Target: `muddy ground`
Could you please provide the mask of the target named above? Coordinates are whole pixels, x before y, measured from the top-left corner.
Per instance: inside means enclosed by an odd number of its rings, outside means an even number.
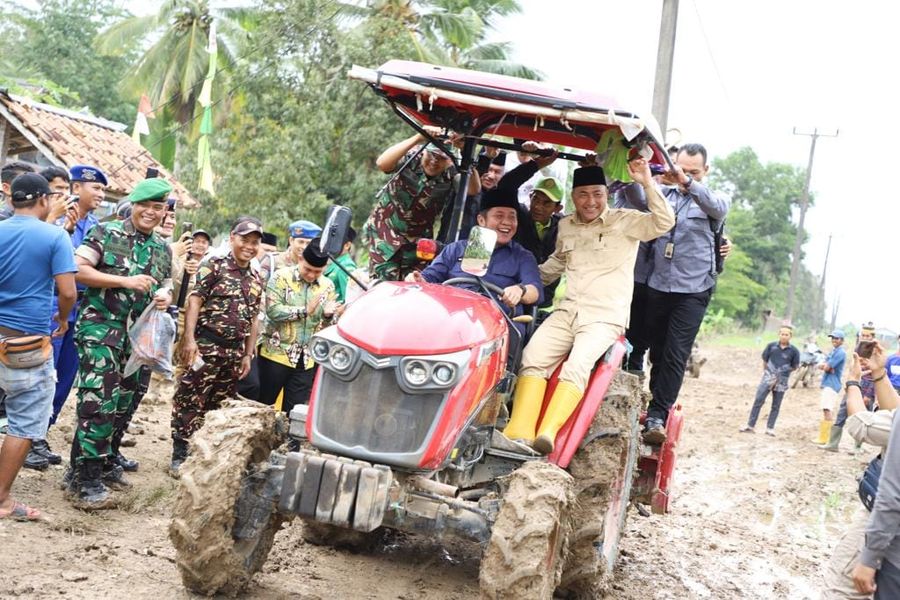
[[[862,471],[872,449],[850,456],[851,442],[845,438],[840,454],[825,453],[810,442],[818,429],[818,396],[814,390],[797,390],[787,394],[775,436],[739,434],[736,429],[744,423],[760,373],[758,352],[708,347],[709,361],[698,380],[687,379],[681,398],[687,415],[676,476],[676,490],[670,514],[646,518],[631,510],[615,582],[607,598],[628,599],[751,598],[816,598],[822,568],[839,533],[856,508],[855,476]],[[64,470],[58,466],[42,473],[24,470],[15,484],[15,496],[44,510],[49,521],[36,524],[0,523],[0,597],[37,598],[189,598],[180,583],[166,531],[176,483],[163,473],[170,453],[167,403],[142,404],[137,420],[144,432],[132,436],[138,445],[127,449],[127,455],[141,460],[141,471],[130,476],[135,490],[122,495],[122,508],[93,515],[72,509],[57,486]],[[359,554],[301,545],[298,523],[278,533],[270,558],[246,595],[252,598],[452,600],[477,597],[478,550],[467,544],[395,539],[373,553]],[[58,450],[65,449],[72,429],[63,425],[52,429],[49,441]],[[61,422],[71,423],[71,402]]]

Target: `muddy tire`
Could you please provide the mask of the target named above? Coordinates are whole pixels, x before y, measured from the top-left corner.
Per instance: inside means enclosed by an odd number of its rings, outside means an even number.
[[[572,477],[559,467],[545,462],[532,461],[525,464],[508,476],[502,505],[481,563],[480,584],[482,598],[493,600],[533,599],[538,600],[551,599],[559,582],[567,550],[569,521],[568,514],[573,500]]]
[[[329,524],[310,521],[303,521],[302,537],[306,543],[319,546],[326,546],[362,552],[369,550],[377,545],[383,534],[382,527],[370,532],[362,532]]]
[[[574,456],[568,469],[573,477],[576,496],[571,515],[571,529],[568,558],[565,565],[559,590],[562,597],[584,599],[601,597],[611,580],[628,509],[639,451],[639,429],[638,420],[641,403],[639,384],[634,376],[619,371],[615,377],[585,439],[589,440]],[[608,435],[590,438],[600,432]]]
[[[212,595],[218,593],[234,596],[241,592],[264,563],[282,520],[276,509],[276,503],[262,494],[271,451],[283,441],[283,418],[269,407],[253,402],[227,401],[221,409],[206,414],[204,426],[191,438],[191,454],[180,470],[179,490],[168,534],[176,550],[176,563],[186,588],[201,594]]]

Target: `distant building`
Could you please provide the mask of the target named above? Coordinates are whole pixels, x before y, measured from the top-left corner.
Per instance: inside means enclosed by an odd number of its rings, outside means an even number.
[[[39,169],[53,164],[67,169],[76,164],[90,164],[98,167],[106,173],[109,183],[106,193],[106,205],[99,216],[107,215],[117,201],[125,197],[139,181],[145,178],[148,168],[156,169],[161,177],[172,183],[179,207],[192,208],[200,205],[179,182],[145,148],[135,143],[125,131],[125,125],[100,118],[32,101],[0,90],[0,166],[10,160],[19,160],[33,164]]]

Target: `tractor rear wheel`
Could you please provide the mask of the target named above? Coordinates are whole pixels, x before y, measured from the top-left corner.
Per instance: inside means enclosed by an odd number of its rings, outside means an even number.
[[[609,584],[618,554],[620,539],[624,528],[639,451],[639,412],[642,406],[638,378],[620,371],[614,378],[582,446],[574,456],[568,469],[574,478],[576,498],[571,515],[572,522],[568,556],[563,573],[559,591],[567,598],[599,598]]]
[[[551,600],[559,582],[568,542],[569,511],[573,500],[572,477],[554,464],[530,460],[508,476],[502,505],[481,563],[480,574],[481,597],[492,600],[517,599]]]
[[[186,589],[208,595],[219,593],[232,596],[241,593],[254,575],[263,565],[271,548],[275,534],[282,523],[272,491],[266,489],[270,468],[270,454],[284,439],[282,431],[287,431],[282,418],[269,407],[254,402],[226,401],[220,409],[207,413],[203,427],[191,438],[191,454],[180,470],[179,490],[168,534],[176,550],[176,562]]]

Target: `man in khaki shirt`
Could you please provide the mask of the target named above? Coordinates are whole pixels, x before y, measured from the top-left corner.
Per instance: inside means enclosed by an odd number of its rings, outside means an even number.
[[[561,219],[555,252],[539,267],[543,284],[548,284],[566,273],[566,294],[560,305],[540,327],[525,349],[514,399],[512,416],[504,434],[511,439],[532,443],[535,450],[543,454],[552,452],[557,433],[580,402],[594,364],[624,331],[627,324],[633,287],[633,271],[639,242],[653,240],[674,227],[673,210],[657,190],[646,160],[638,158],[629,162],[629,174],[643,188],[648,199],[648,213],[627,209],[608,208],[608,192],[603,171],[599,166],[582,167],[574,171],[572,198],[577,214]],[[556,389],[539,428],[537,424],[549,375],[567,355]]]

